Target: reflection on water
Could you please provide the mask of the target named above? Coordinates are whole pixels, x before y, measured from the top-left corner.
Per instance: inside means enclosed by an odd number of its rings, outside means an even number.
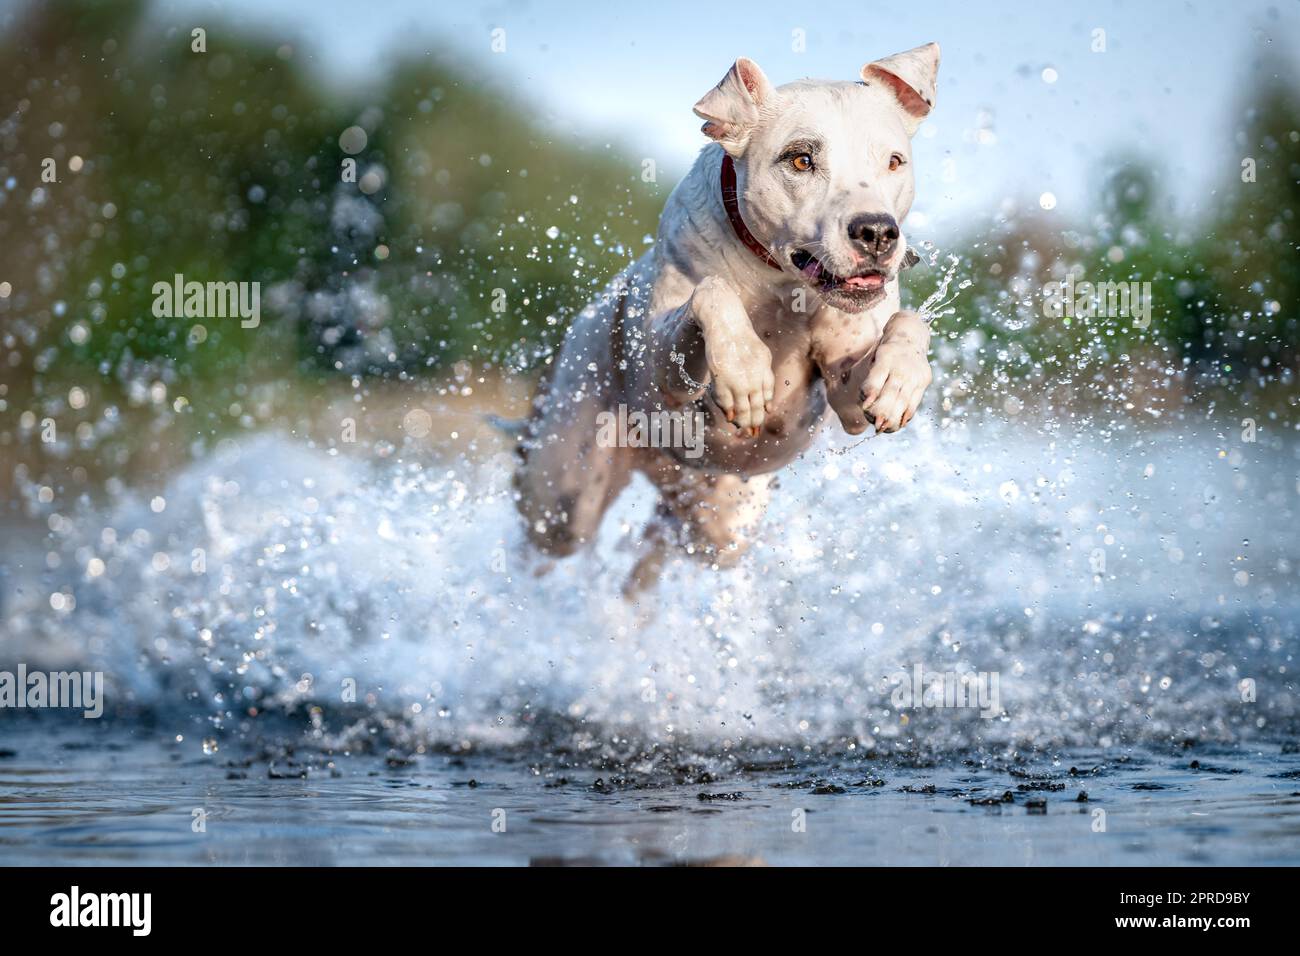
[[[710,768],[700,763],[658,771],[566,765],[561,757],[519,752],[411,756],[301,754],[242,748],[205,757],[195,740],[176,741],[154,727],[59,725],[29,721],[6,737],[14,753],[0,760],[0,865],[92,863],[367,865],[745,864],[1042,865],[1243,865],[1292,863],[1300,825],[1300,753],[1185,743],[1158,754],[1080,750],[1036,760],[965,758],[936,763],[847,756],[828,758],[787,753]]]

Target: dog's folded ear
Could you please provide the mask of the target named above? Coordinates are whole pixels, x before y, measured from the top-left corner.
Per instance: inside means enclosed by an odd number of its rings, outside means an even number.
[[[940,61],[940,49],[938,43],[931,43],[865,65],[860,74],[866,83],[879,82],[892,92],[900,105],[908,135],[913,135],[923,119],[928,115],[935,103],[937,75]]]
[[[742,153],[750,132],[759,120],[761,108],[772,99],[775,91],[761,69],[752,61],[743,57],[738,59],[717,86],[703,97],[694,107],[694,112],[706,121],[702,127],[704,133],[719,143],[733,156]]]

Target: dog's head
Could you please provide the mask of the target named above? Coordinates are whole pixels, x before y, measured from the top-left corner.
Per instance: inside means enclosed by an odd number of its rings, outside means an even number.
[[[860,82],[801,81],[774,88],[755,62],[741,57],[720,83],[695,105],[695,112],[706,121],[702,130],[724,148],[736,166],[740,207],[746,225],[784,270],[801,278],[829,304],[844,311],[858,312],[878,302],[901,266],[906,249],[900,226],[914,199],[910,139],[934,104],[940,50],[934,43],[864,65]]]

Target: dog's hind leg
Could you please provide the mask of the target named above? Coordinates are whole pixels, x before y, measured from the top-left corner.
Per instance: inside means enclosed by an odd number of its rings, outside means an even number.
[[[637,560],[622,588],[624,599],[635,601],[652,588],[658,579],[672,547],[674,539],[680,536],[680,524],[670,508],[661,500],[643,533]]]
[[[720,567],[733,567],[748,549],[765,513],[769,501],[772,476],[764,475],[747,478],[732,474],[701,476],[675,496],[673,505],[685,532],[689,546]]]
[[[589,406],[563,423],[550,422],[543,425],[542,438],[529,445],[513,477],[517,507],[524,519],[528,537],[538,549],[551,556],[562,557],[574,553],[594,539],[606,509],[628,483],[627,449],[600,447],[597,441],[598,427],[595,417],[599,410]]]
[[[764,515],[770,498],[771,474],[746,478],[731,474],[714,474],[691,471],[665,471],[651,476],[659,487],[662,498],[661,507],[672,516],[672,525],[677,528],[691,553],[720,567],[733,567],[747,550]]]
[[[571,554],[593,541],[606,510],[631,477],[629,449],[611,441],[602,427],[614,404],[619,401],[620,373],[613,361],[621,331],[625,297],[621,283],[614,283],[604,295],[577,316],[547,379],[542,384],[533,411],[518,444],[520,463],[514,474],[515,501],[530,540],[540,551],[557,558]]]

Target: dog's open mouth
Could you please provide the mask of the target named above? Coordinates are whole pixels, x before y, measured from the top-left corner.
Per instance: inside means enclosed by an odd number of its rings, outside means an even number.
[[[882,290],[886,281],[886,274],[878,269],[866,269],[849,276],[840,276],[831,271],[817,258],[805,250],[798,250],[791,254],[792,263],[810,283],[815,284],[822,292],[834,292],[855,296],[870,296]]]

